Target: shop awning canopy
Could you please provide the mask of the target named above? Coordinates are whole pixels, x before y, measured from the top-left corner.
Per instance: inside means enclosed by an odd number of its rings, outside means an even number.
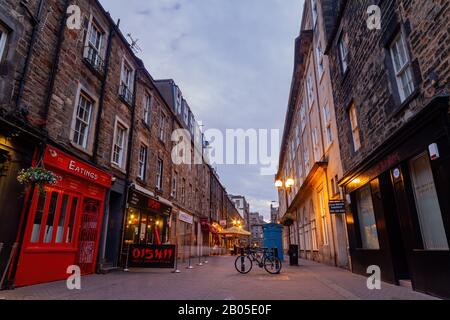
[[[219,234],[227,236],[250,236],[251,234],[251,233],[238,227],[230,227],[232,228],[224,229],[224,230],[219,232]]]

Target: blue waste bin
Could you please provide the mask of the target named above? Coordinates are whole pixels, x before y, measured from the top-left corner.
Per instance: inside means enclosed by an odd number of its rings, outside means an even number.
[[[277,248],[278,254],[279,259],[284,260],[282,241],[282,229],[283,229],[282,225],[273,223],[268,223],[270,224],[264,224],[263,227],[263,233],[264,247],[269,248]]]

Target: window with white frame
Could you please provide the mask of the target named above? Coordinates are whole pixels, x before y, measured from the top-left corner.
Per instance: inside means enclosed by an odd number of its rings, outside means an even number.
[[[403,102],[412,94],[414,90],[413,75],[412,67],[406,44],[405,38],[403,32],[400,32],[392,43],[390,47],[390,51],[395,73],[396,81],[400,97],[401,102]]]
[[[182,109],[183,98],[182,93],[178,87],[177,86],[175,90],[176,92],[176,113],[181,115]]]
[[[75,118],[73,122],[73,126],[72,141],[75,145],[84,149],[88,148],[89,137],[92,119],[93,110],[94,106],[94,101],[90,98],[83,92],[80,92],[78,99],[78,104],[76,107]]]
[[[133,102],[132,101],[133,87],[134,78],[133,80],[133,70],[129,63],[124,59],[123,58],[121,76],[120,95],[129,103]]]
[[[144,99],[143,115],[143,120],[145,124],[149,125],[150,123],[151,112],[152,102],[152,96],[149,94],[145,94]]]
[[[303,164],[301,160],[301,158],[299,155],[299,158],[297,162],[298,173],[300,180],[299,178],[299,183],[301,186],[301,182],[300,181],[303,177]],[[300,155],[300,153],[298,154]]]
[[[161,141],[165,142],[166,128],[167,117],[166,116],[162,110],[160,111],[159,126],[159,132],[158,136]]]
[[[305,214],[304,219],[305,223],[304,224],[305,244],[305,248],[307,251],[311,251],[311,222],[307,216],[307,214]]]
[[[319,78],[323,75],[324,71],[323,56],[322,46],[320,41],[319,39],[316,49],[317,62]]]
[[[304,154],[304,160],[305,170],[308,171],[310,165],[309,158],[309,153],[307,149],[305,147]]]
[[[347,44],[345,35],[343,33],[339,39],[338,45],[341,68],[341,70],[344,74],[347,71],[348,67],[348,46]]]
[[[292,138],[291,143],[291,160],[293,161],[295,159],[295,155],[296,145],[295,146],[296,139],[294,138]]]
[[[96,50],[99,55],[102,46],[102,42],[103,34],[102,32],[95,22],[92,19],[91,23],[89,35],[89,45]]]
[[[177,172],[174,172],[172,178],[171,197],[176,198],[177,196],[177,184],[178,176]]]
[[[300,110],[301,124],[301,131],[303,132],[305,130],[306,126],[306,111],[305,104],[303,103]]]
[[[313,82],[311,74],[309,74],[307,80],[307,90],[309,106],[311,108],[312,105],[314,101],[314,93]]]
[[[0,26],[0,62],[2,62],[4,56],[6,51],[6,42],[7,44],[8,33],[6,29],[1,25]]]
[[[186,179],[184,178],[182,179],[181,190],[181,200],[184,205],[186,199],[185,195],[186,191]]]
[[[101,53],[103,42],[104,33],[99,26],[95,21],[94,18],[91,18],[88,31],[86,47],[85,54],[85,58],[87,58],[90,63],[95,67],[102,67],[102,62]]]
[[[142,144],[141,144],[139,153],[138,166],[138,176],[141,180],[145,180],[146,174],[147,161],[148,153],[148,148],[146,145]]]
[[[191,134],[191,136],[194,136],[194,125],[195,121],[194,116],[191,112],[189,124],[189,130]]]
[[[339,179],[338,175],[335,175],[334,181],[335,183],[335,191],[336,193],[334,194],[340,194]]]
[[[318,132],[317,128],[314,128],[312,132],[313,151],[314,153],[314,160],[317,161],[320,159],[319,145],[319,141]]]
[[[331,118],[330,109],[328,104],[325,104],[323,108],[323,113],[325,132],[326,144],[327,146],[331,144],[332,143],[332,139],[331,122]]]
[[[312,15],[313,23],[313,29],[315,28],[317,23],[318,17],[317,4],[317,0],[311,0]]]
[[[349,113],[350,122],[352,135],[354,150],[355,152],[359,150],[361,148],[360,135],[358,122],[355,104],[353,103],[348,111]]]
[[[317,220],[313,219],[310,224],[311,226],[311,230],[312,246],[312,250],[314,251],[318,251],[317,233],[316,221]]]
[[[162,186],[163,168],[163,161],[162,159],[158,157],[157,162],[156,179],[156,187],[158,190],[162,190]]]
[[[299,218],[300,223],[299,228],[299,241],[300,239],[299,248],[301,250],[306,250],[305,245],[305,228],[303,222],[303,217],[300,213],[300,220]]]
[[[184,103],[183,118],[185,125],[188,125],[189,115],[189,108],[186,102]]]
[[[326,209],[324,190],[323,189],[319,191],[318,195],[320,215],[321,217],[322,230],[323,238],[323,245],[328,245],[329,243],[329,238],[327,222]]]
[[[126,152],[127,140],[128,129],[123,123],[118,120],[116,120],[115,130],[114,135],[113,152],[112,157],[112,163],[123,169],[125,166],[125,156]]]

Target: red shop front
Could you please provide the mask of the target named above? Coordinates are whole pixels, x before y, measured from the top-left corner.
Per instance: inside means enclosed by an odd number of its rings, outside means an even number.
[[[70,156],[51,146],[47,146],[44,155],[43,160],[44,166],[62,178],[56,185],[45,186],[45,192],[40,192],[37,187],[32,196],[30,209],[26,223],[24,237],[15,279],[15,286],[23,286],[65,279],[69,276],[66,272],[69,265],[78,265],[83,275],[95,272],[96,258],[100,234],[105,195],[112,182],[111,175]]]

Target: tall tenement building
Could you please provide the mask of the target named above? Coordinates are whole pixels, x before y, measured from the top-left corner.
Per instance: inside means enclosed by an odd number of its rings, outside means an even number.
[[[449,102],[450,56],[450,6],[447,0],[422,1],[418,0],[379,1],[381,12],[381,30],[369,30],[365,20],[353,18],[364,14],[372,1],[323,1],[324,15],[337,17],[327,20],[331,34],[327,41],[326,51],[330,58],[336,113],[344,174],[339,182],[347,202],[347,223],[353,271],[365,275],[368,265],[379,265],[383,279],[396,284],[402,281],[410,281],[415,290],[443,297],[450,298],[450,203],[449,192],[450,170]]]
[[[279,194],[280,207],[279,212],[280,220],[286,227],[284,231],[284,248],[286,249],[291,245],[299,245],[300,257],[346,268],[348,267],[347,239],[344,212],[338,212],[328,209],[331,202],[341,203],[343,198],[338,182],[342,177],[342,171],[340,155],[340,144],[336,123],[334,103],[329,62],[329,58],[324,54],[329,30],[325,28],[325,21],[321,12],[321,8],[316,1],[306,1],[303,12],[300,34],[295,41],[295,54],[293,75],[282,143],[279,168],[276,178],[280,183]]]
[[[66,279],[67,265],[79,265],[83,274],[126,266],[130,245],[179,244],[178,257],[183,260],[193,256],[210,254],[212,246],[217,254],[224,253],[231,244],[218,233],[226,226],[227,218],[239,216],[217,176],[208,163],[179,165],[172,162],[172,132],[176,129],[187,129],[193,147],[187,157],[193,157],[195,147],[202,158],[203,151],[203,136],[192,112],[172,81],[167,82],[173,90],[173,97],[160,87],[137,56],[116,23],[97,0],[76,0],[81,12],[80,27],[67,28],[66,13],[71,1],[61,0],[35,1],[0,0],[0,279],[5,280],[0,286],[19,286]],[[50,171],[60,178],[55,185],[45,185],[44,189],[20,185],[17,180],[20,170],[34,168]]]
[[[241,216],[244,219],[245,223],[244,228],[248,230],[250,229],[250,219],[249,215],[250,211],[250,206],[245,197],[241,195],[231,195],[230,197],[232,201],[233,201]]]
[[[351,271],[365,275],[369,266],[379,266],[383,280],[395,284],[411,284],[414,290],[446,298],[450,298],[450,197],[450,133],[449,109],[450,79],[450,3],[446,0],[423,1],[419,0],[354,1],[340,0],[306,0],[301,33],[296,43],[296,63],[287,118],[277,186],[281,187],[286,178],[292,178],[287,187],[280,188],[281,214],[291,237],[285,241],[300,243],[301,255],[319,260],[340,261],[345,251],[345,230],[347,230]],[[327,140],[327,119],[331,124],[332,149],[323,148],[323,142]],[[379,6],[381,16],[372,16],[369,20],[368,7],[375,4]],[[301,133],[305,125],[306,134],[297,139],[295,120],[299,117]],[[320,183],[316,182],[320,175],[324,176],[323,189],[328,191],[322,197]],[[299,216],[298,208],[309,203],[305,216]],[[308,176],[305,180],[296,172],[306,168]],[[305,232],[313,243],[300,242]],[[342,224],[343,214],[338,212],[345,212],[346,226]],[[300,91],[304,92],[307,101],[301,99]],[[309,222],[308,229],[297,228]],[[330,247],[326,248],[327,231]],[[380,21],[380,29],[372,22]],[[302,160],[295,162],[301,153]],[[321,108],[327,104],[329,111]],[[297,95],[300,101],[292,99]]]

